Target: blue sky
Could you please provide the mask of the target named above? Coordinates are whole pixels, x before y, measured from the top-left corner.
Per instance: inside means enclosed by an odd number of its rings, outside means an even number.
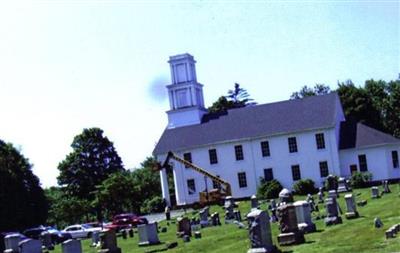
[[[371,78],[389,80],[397,79],[400,68],[400,1],[184,1],[56,1],[1,1],[0,9],[0,139],[13,143],[34,165],[34,171],[44,186],[56,185],[57,165],[71,151],[70,146],[74,136],[89,127],[100,127],[115,145],[127,168],[137,167],[151,152],[167,123],[165,111],[169,109],[164,86],[170,83],[168,60],[170,55],[188,52],[196,58],[198,79],[204,86],[205,103],[209,105],[233,86],[234,81],[240,83],[259,104],[288,99],[291,93],[306,85],[325,83],[335,88],[337,82],[351,78],[358,85]]]

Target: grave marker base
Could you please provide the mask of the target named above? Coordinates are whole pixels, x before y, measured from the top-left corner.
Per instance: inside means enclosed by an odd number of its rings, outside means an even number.
[[[339,224],[343,223],[342,222],[342,220],[340,216],[336,217],[326,217],[324,220],[326,226],[334,225]]]
[[[301,232],[300,231],[296,232],[284,233],[278,235],[278,241],[279,245],[288,245],[304,243],[305,241],[304,234]]]
[[[254,248],[250,249],[246,252],[249,253],[277,253],[279,252],[275,246],[270,246],[272,247]]]
[[[358,212],[346,212],[345,215],[346,219],[354,219],[359,217],[359,216]]]

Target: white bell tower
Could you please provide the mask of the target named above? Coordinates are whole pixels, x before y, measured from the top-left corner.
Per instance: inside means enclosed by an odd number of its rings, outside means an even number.
[[[170,104],[170,110],[167,111],[168,117],[168,128],[172,128],[179,127],[201,123],[201,118],[207,111],[204,107],[203,89],[202,89],[203,85],[197,82],[195,64],[196,62],[191,54],[184,54],[171,56],[169,61],[171,73],[172,84],[167,86]]]

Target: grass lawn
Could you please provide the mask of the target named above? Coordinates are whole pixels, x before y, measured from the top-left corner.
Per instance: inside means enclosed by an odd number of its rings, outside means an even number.
[[[305,235],[306,243],[293,246],[281,247],[277,245],[277,236],[279,232],[277,223],[271,224],[273,238],[274,242],[282,252],[303,252],[307,253],[318,252],[339,252],[343,253],[358,252],[369,252],[373,253],[384,252],[400,252],[400,233],[396,238],[387,240],[385,238],[385,230],[394,224],[400,223],[400,189],[399,185],[391,185],[392,193],[385,195],[379,199],[371,199],[370,194],[370,189],[353,190],[357,201],[363,199],[368,200],[368,204],[363,207],[357,207],[361,217],[357,219],[347,220],[342,214],[343,224],[327,227],[324,225],[323,220],[316,220],[317,232]],[[246,229],[239,229],[233,224],[218,226],[220,227],[210,227],[202,229],[202,239],[197,239],[191,238],[191,242],[187,243],[183,243],[182,239],[176,238],[175,234],[176,230],[176,224],[171,224],[168,226],[164,220],[160,226],[167,226],[169,231],[165,233],[159,233],[159,238],[162,244],[144,247],[138,247],[138,236],[135,232],[134,238],[129,238],[125,240],[118,238],[118,243],[123,253],[150,252],[154,250],[164,248],[166,243],[177,241],[179,246],[167,252],[196,253],[202,252],[229,253],[235,252],[246,253],[249,247],[248,232]],[[250,201],[241,201],[239,206],[243,217],[250,209]],[[84,240],[83,245],[83,253],[94,253],[98,251],[89,247],[90,240]],[[373,227],[373,218],[380,217],[384,225],[383,228],[377,229]],[[342,193],[339,199],[339,203],[344,213],[345,211],[344,194]],[[217,206],[212,206],[210,212],[218,211],[223,218],[223,211],[221,207]],[[323,205],[319,205],[322,214],[326,212]],[[267,205],[262,203],[261,208],[266,211]],[[198,216],[198,214],[189,213],[187,217]],[[295,196],[296,200],[306,198],[303,196]],[[60,246],[57,246],[55,252],[61,252]],[[318,199],[315,195],[314,199]]]

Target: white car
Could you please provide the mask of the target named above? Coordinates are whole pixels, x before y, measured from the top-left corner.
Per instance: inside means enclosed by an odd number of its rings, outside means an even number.
[[[102,229],[99,227],[93,227],[86,224],[81,224],[83,225],[72,225],[67,227],[62,231],[70,234],[72,238],[89,238],[91,237],[93,232],[100,232]]]

